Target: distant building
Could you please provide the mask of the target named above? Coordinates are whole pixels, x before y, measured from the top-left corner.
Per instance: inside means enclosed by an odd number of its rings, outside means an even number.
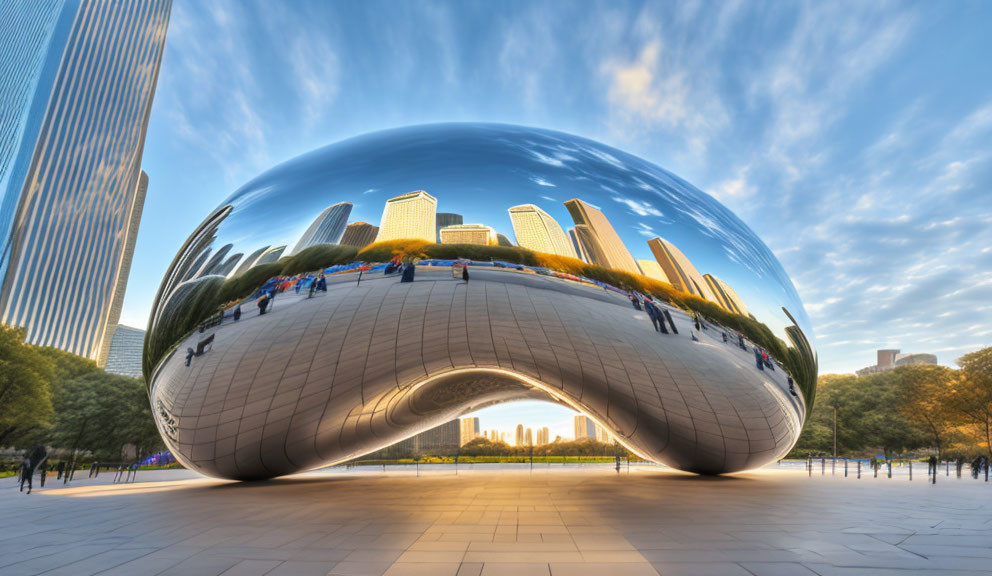
[[[642,260],[640,259],[636,261],[644,276],[652,279],[671,284],[666,274],[657,261],[651,260]]]
[[[550,442],[549,437],[550,432],[548,427],[542,427],[536,431],[536,445],[539,446],[545,445]]]
[[[435,225],[436,231],[436,237],[435,241],[438,243],[442,243],[440,231],[443,227],[462,225],[463,223],[463,216],[459,214],[441,212],[436,214],[436,221]]]
[[[441,456],[457,454],[460,444],[461,425],[458,419],[448,422],[390,446],[362,457],[368,459],[393,458],[406,458],[424,455],[436,455]]]
[[[585,415],[579,415],[574,416],[574,436],[575,440],[583,440],[588,438],[595,439],[596,437],[596,424],[592,419]]]
[[[727,284],[718,278],[710,274],[705,274],[703,277],[710,291],[715,298],[717,303],[727,311],[744,316],[748,316],[748,310],[736,292]]]
[[[480,422],[478,417],[460,418],[460,445],[463,446],[478,437],[480,433]]]
[[[524,428],[522,424],[518,424],[516,428],[515,441],[515,446],[523,446],[525,441]]]
[[[248,257],[242,260],[241,264],[236,269],[233,274],[233,278],[239,276],[254,266],[261,257],[269,250],[270,246],[266,245],[250,253]]]
[[[404,239],[418,239],[434,243],[437,239],[436,216],[437,199],[421,190],[392,198],[387,201],[384,208],[376,242]]]
[[[377,235],[379,231],[379,227],[360,221],[356,221],[347,225],[344,232],[340,244],[347,246],[353,246],[361,249],[375,242]]]
[[[320,244],[339,244],[346,229],[348,217],[350,216],[353,206],[352,202],[341,202],[328,207],[319,214],[303,234],[293,250],[294,255],[312,246]]]
[[[442,244],[468,244],[488,246],[496,245],[497,241],[496,234],[493,228],[480,224],[463,224],[444,227],[440,231],[440,239]]]
[[[613,442],[612,437],[608,431],[604,428],[597,424],[595,427],[595,437],[597,441],[605,443],[609,443]]]
[[[598,265],[635,274],[642,274],[636,262],[613,227],[603,213],[598,209],[579,199],[571,199],[564,203],[571,215],[575,224],[576,235],[590,258],[589,262]]]
[[[937,359],[936,355],[928,353],[919,353],[901,354],[899,349],[881,349],[877,351],[877,364],[857,371],[856,374],[860,376],[892,370],[898,367],[912,365],[937,365]]]
[[[648,241],[647,243],[653,255],[673,286],[678,290],[692,294],[708,300],[716,302],[716,300],[702,276],[688,258],[676,247],[671,243],[664,239],[657,237]]]
[[[577,256],[571,240],[556,220],[536,205],[529,204],[511,207],[508,210],[516,239],[519,246],[533,251],[575,258]]]
[[[144,330],[121,325],[116,325],[110,344],[105,366],[105,372],[133,378],[142,378],[142,353],[145,335]]]
[[[534,441],[533,432],[532,428],[528,427],[525,434],[525,444],[528,446],[534,446]]]

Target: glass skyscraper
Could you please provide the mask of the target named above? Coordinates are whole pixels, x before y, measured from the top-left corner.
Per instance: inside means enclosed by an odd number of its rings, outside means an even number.
[[[647,241],[648,246],[670,282],[676,289],[693,294],[711,301],[717,301],[711,292],[706,282],[692,263],[673,243],[659,237]]]
[[[352,202],[341,202],[326,208],[313,222],[308,228],[298,242],[292,253],[296,254],[309,247],[320,244],[339,244],[346,229],[348,219],[353,207]]]
[[[57,347],[93,359],[103,359],[118,316],[146,183],[140,168],[144,139],[168,25],[171,0],[126,0],[114,3],[91,0],[44,0],[0,3],[0,259],[0,322],[27,327],[28,342]]]

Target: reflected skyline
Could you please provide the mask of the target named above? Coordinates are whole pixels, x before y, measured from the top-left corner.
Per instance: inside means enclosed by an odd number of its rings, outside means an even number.
[[[570,246],[562,248],[560,236],[551,255],[572,252],[585,262],[616,262],[612,267],[663,281],[725,307],[725,300],[714,294],[700,272],[712,274],[732,289],[747,310],[783,337],[790,322],[775,305],[765,305],[768,278],[780,285],[778,297],[789,303],[809,339],[808,321],[793,287],[767,248],[754,238],[745,225],[706,194],[668,172],[641,159],[599,143],[551,131],[490,124],[445,124],[403,128],[355,137],[281,164],[244,185],[226,201],[233,206],[247,207],[260,200],[259,192],[297,191],[291,202],[271,207],[265,243],[274,246],[253,265],[275,262],[284,254],[277,246],[295,244],[306,230],[287,213],[311,207],[315,218],[325,209],[303,192],[316,189],[355,190],[355,194],[334,193],[341,201],[354,203],[349,222],[381,222],[376,241],[409,237],[437,243],[442,227],[468,221],[492,228],[496,235],[526,248],[514,227],[512,208],[531,204],[564,230],[562,222],[575,224],[568,232]],[[637,261],[659,262],[648,241],[657,237],[685,252],[682,267],[690,269],[688,290],[660,277],[655,266],[646,275]],[[232,226],[253,226],[252,217],[234,210]],[[355,166],[345,174],[332,168],[340,162]],[[374,163],[391,169],[362,173]],[[238,252],[251,253],[262,246],[238,247]],[[488,208],[494,201],[502,205],[500,214]],[[578,222],[566,203],[573,199]],[[606,230],[592,230],[585,221]]]

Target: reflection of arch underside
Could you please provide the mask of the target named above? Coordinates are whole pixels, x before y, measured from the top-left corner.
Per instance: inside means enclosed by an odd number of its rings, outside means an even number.
[[[690,322],[684,315],[673,313],[681,335],[656,334],[645,313],[634,310],[622,296],[561,280],[506,271],[474,270],[471,284],[452,280],[448,271],[421,270],[415,283],[401,284],[395,278],[373,277],[356,286],[351,278],[334,277],[327,292],[311,299],[288,292],[276,298],[272,313],[259,317],[246,304],[243,319],[215,328],[213,348],[186,367],[180,351],[167,358],[155,373],[151,392],[157,420],[173,452],[187,465],[208,475],[242,479],[272,477],[349,459],[378,449],[486,405],[526,398],[549,399],[585,412],[615,433],[621,442],[641,456],[687,470],[708,473],[730,472],[760,466],[783,456],[797,439],[804,411],[800,401],[786,393],[785,373],[756,371],[751,353],[723,342],[714,328],[703,332],[700,343],[689,340]],[[207,334],[194,334],[177,348],[182,351]]]

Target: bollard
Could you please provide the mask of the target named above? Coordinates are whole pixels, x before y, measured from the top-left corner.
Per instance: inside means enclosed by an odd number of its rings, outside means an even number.
[[[945,461],[945,477],[949,477],[949,461]]]
[[[808,472],[810,477],[812,476],[812,472],[813,466],[811,457],[807,459],[807,464]]]
[[[848,476],[848,462],[847,458],[845,458],[844,463],[844,477],[847,478]]]
[[[909,480],[912,481],[912,460],[910,460],[909,463]]]
[[[821,457],[821,476],[824,475],[825,475],[825,457]]]
[[[861,463],[860,458],[857,463],[857,479],[860,479],[861,477]]]
[[[835,475],[836,469],[836,459],[834,456],[832,459],[832,475]]]
[[[874,477],[877,478],[878,474],[878,466],[877,461],[873,466],[874,473]]]
[[[887,459],[888,471],[888,478],[892,479],[892,461],[888,460]]]

